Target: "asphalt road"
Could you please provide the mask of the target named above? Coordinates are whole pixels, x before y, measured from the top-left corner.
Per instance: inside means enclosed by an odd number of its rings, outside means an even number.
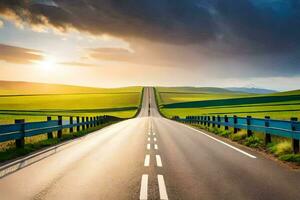
[[[29,199],[68,199],[72,200],[83,199],[101,199],[106,200],[121,199],[203,199],[207,200],[214,199],[290,199],[300,199],[300,172],[291,170],[267,158],[260,154],[241,147],[236,147],[224,142],[215,136],[191,128],[173,121],[162,118],[157,110],[153,89],[145,88],[142,108],[138,117],[118,123],[56,148],[48,155],[40,155],[38,161],[30,162],[33,158],[24,159],[13,166],[21,169],[0,178],[0,200]]]

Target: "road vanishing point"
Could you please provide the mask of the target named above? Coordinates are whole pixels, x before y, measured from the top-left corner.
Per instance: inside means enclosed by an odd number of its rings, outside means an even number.
[[[212,134],[200,131],[186,125],[162,117],[158,111],[153,88],[145,88],[141,111],[137,117],[117,123],[77,139],[49,149],[36,155],[31,155],[0,167],[2,176],[0,180],[0,200],[42,199],[77,200],[130,200],[147,199],[216,200],[224,199],[233,200],[258,200],[281,199],[295,200],[300,199],[300,173],[280,164],[253,150],[230,143]]]

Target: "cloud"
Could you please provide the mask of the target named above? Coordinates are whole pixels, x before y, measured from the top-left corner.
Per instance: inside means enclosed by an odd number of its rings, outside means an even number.
[[[69,66],[73,66],[88,67],[97,67],[97,65],[95,64],[86,63],[78,62],[63,62],[58,64]]]
[[[28,64],[34,62],[32,61],[36,61],[43,60],[43,56],[41,54],[42,52],[36,50],[24,48],[13,46],[2,44],[0,44],[0,60],[5,61],[10,63],[21,64]]]
[[[89,57],[99,60],[115,61],[128,62],[133,62],[135,55],[128,50],[123,48],[112,48],[102,47],[100,48],[91,48],[87,50],[89,55]]]
[[[95,34],[108,34],[119,37],[128,38],[137,38],[160,42],[175,44],[198,44],[204,46],[215,46],[214,50],[235,52],[252,53],[263,53],[271,51],[290,51],[300,46],[300,21],[298,20],[300,16],[300,3],[296,0],[279,0],[275,1],[265,0],[260,1],[252,0],[245,0],[241,1],[231,0],[187,0],[183,1],[165,0],[156,1],[144,0],[135,1],[135,0],[122,1],[116,0],[81,0],[71,1],[67,0],[53,1],[36,0],[34,1],[0,1],[0,13],[13,19],[19,22],[25,22],[35,26],[52,26],[62,31],[66,31],[71,28]]]
[[[31,1],[17,0],[15,1],[0,1],[0,15],[15,22],[18,26],[30,25],[36,30],[43,30],[43,28],[51,28],[62,32],[75,29],[81,32],[86,32],[96,35],[109,35],[125,39],[133,50],[101,48],[88,50],[89,56],[95,59],[161,66],[170,66],[190,70],[198,69],[211,74],[220,76],[235,77],[264,76],[291,76],[300,74],[300,0],[294,0],[212,0],[184,0],[180,1],[170,0],[155,1],[151,0],[129,0],[125,1],[115,0],[37,0]]]

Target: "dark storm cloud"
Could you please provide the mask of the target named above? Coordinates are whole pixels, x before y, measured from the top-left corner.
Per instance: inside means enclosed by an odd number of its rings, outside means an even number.
[[[225,49],[230,49],[244,52],[287,51],[299,47],[300,43],[300,5],[299,0],[264,0],[260,1],[252,0],[157,0],[128,0],[124,1],[116,0],[61,0],[57,1],[45,0],[37,0],[33,1],[25,0],[2,0],[0,3],[0,12],[5,13],[9,12],[14,14],[19,17],[19,20],[23,20],[33,24],[41,24],[45,23],[45,16],[48,23],[62,30],[70,27],[96,34],[101,34],[105,33],[117,36],[130,38],[135,37],[142,38],[154,41],[179,44],[206,44],[210,42],[225,44]]]
[[[63,31],[72,28],[94,34],[107,34],[124,38],[130,41],[143,40],[175,46],[198,46],[196,53],[204,55],[218,59],[218,57],[229,59],[245,60],[246,66],[254,65],[252,70],[264,73],[277,74],[288,70],[290,74],[299,71],[300,27],[300,0],[191,0],[54,0],[1,0],[0,5],[0,13],[5,16],[34,25],[42,25],[51,26]],[[101,52],[94,52],[94,56],[109,58]],[[255,56],[264,57],[260,63]],[[125,57],[132,54],[125,53]],[[277,70],[272,73],[272,68]]]

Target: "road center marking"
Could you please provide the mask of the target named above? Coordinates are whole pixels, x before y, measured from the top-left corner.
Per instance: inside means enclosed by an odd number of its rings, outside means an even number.
[[[148,153],[145,157],[144,164],[145,167],[148,167],[150,164],[150,156]]]
[[[153,133],[154,137],[156,134],[154,131]]]
[[[147,150],[150,150],[151,148],[150,144],[147,144]]]
[[[159,187],[160,199],[163,200],[168,200],[168,198],[165,184],[163,175],[157,175],[158,183]]]
[[[158,150],[158,145],[156,143],[154,146],[155,150]]]
[[[155,143],[157,140],[155,136],[154,139]]]
[[[142,176],[141,183],[140,194],[140,198],[138,199],[143,200],[147,200],[148,196],[148,176],[149,175],[145,174],[143,175]]]
[[[148,139],[149,142],[151,140],[149,136]]]
[[[150,137],[151,133],[151,132],[149,132],[148,134]]]
[[[225,145],[226,146],[231,148],[251,158],[256,159],[257,157],[246,152],[233,146],[222,141],[207,134],[201,131],[194,128],[190,127],[186,125],[182,125],[188,128],[198,132],[218,142]]]
[[[156,159],[157,167],[162,167],[162,163],[160,155],[156,155]]]

